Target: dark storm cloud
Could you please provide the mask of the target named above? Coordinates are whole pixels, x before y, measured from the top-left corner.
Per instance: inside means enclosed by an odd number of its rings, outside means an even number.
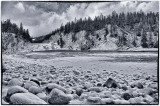
[[[19,25],[21,21],[26,29],[27,28],[28,28],[32,36],[38,36],[46,34],[50,32],[59,27],[62,23],[64,24],[68,22],[68,21],[72,21],[76,18],[76,19],[88,17],[88,16],[92,18],[101,14],[106,15],[111,14],[114,9],[117,13],[124,12],[131,12],[143,10],[145,12],[151,12],[149,11],[158,12],[159,10],[159,3],[158,1],[146,2],[133,1],[113,2],[100,2],[86,3],[64,2],[34,2],[28,1],[30,2],[24,1],[23,2],[17,1],[3,1],[1,6],[2,12],[2,20],[5,19],[11,19],[11,21],[18,24]]]

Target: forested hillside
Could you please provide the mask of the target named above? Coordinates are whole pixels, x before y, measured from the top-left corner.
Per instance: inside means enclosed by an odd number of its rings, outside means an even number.
[[[87,46],[87,49],[89,49],[97,47],[97,41],[99,45],[103,43],[107,46],[110,44],[108,39],[107,38],[111,40],[116,39],[116,41],[111,43],[116,44],[117,48],[121,48],[125,46],[130,48],[134,47],[138,47],[149,48],[158,47],[159,23],[159,13],[149,12],[151,13],[144,13],[143,11],[137,12],[120,13],[118,15],[114,10],[111,15],[105,16],[101,15],[96,17],[92,20],[90,17],[83,19],[75,19],[75,21],[69,22],[65,25],[61,25],[61,27],[46,35],[35,39],[36,42],[40,41],[41,42],[48,42],[48,38],[50,42],[54,42],[54,44],[58,44],[61,48],[67,47],[66,48],[73,46],[72,45],[78,44],[77,43],[83,35],[88,44],[83,44],[83,41],[77,45],[82,46]],[[71,40],[67,41],[65,36],[70,36]],[[83,32],[81,31],[85,31],[85,35],[79,34],[81,35],[77,34]],[[70,44],[66,43],[70,41]],[[95,40],[99,39],[98,40],[98,41]]]
[[[21,23],[19,28],[15,23],[10,23],[12,22],[8,19],[5,21],[1,21],[1,26],[3,27],[1,27],[2,43],[2,52],[8,53],[12,53],[16,52],[20,50],[20,51],[24,49],[32,39],[29,34],[28,28],[26,31],[23,27],[22,23]]]
[[[5,20],[7,21],[1,21],[1,27],[2,25],[1,30],[1,32],[4,33],[12,33],[16,35],[17,37],[22,38],[26,40],[31,41],[31,36],[30,38],[29,30],[28,29],[24,29],[22,23],[20,23],[20,27],[18,27],[15,23],[11,23],[10,19]]]

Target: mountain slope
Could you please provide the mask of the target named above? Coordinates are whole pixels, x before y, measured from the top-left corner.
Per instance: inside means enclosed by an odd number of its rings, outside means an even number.
[[[129,31],[116,25],[109,25],[111,24],[107,25],[103,28],[99,30],[91,32],[88,32],[84,30],[76,33],[71,32],[67,34],[61,33],[57,33],[53,35],[47,40],[43,41],[45,43],[52,43],[52,46],[57,46],[53,49],[57,49],[76,50],[112,50],[127,49],[137,47],[141,47],[143,39],[143,32],[141,35],[137,35],[136,32],[137,31]],[[153,32],[148,31],[145,36],[146,38],[146,43],[148,44],[152,42],[154,47],[158,41],[158,36],[155,36]],[[107,33],[106,31],[107,29]]]

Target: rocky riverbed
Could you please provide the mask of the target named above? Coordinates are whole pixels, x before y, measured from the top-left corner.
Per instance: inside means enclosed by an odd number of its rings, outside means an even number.
[[[158,96],[157,66],[158,53],[142,53],[138,54],[132,53],[78,53],[62,53],[58,52],[50,53],[33,53],[24,54],[6,55],[2,55],[3,68],[2,81],[2,104],[158,104],[159,99]]]

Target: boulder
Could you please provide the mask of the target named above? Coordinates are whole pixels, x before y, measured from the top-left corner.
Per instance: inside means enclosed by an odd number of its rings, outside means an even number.
[[[37,95],[38,97],[46,102],[48,102],[48,98],[46,94],[44,93],[38,93]]]
[[[115,99],[117,100],[114,100],[115,104],[124,104],[122,105],[130,104],[130,102],[126,100]]]
[[[13,78],[10,76],[8,76],[4,78],[4,81],[9,81]]]
[[[108,105],[115,104],[114,100],[111,98],[105,98],[101,99],[101,104],[107,104]]]
[[[112,94],[110,91],[103,91],[101,92],[100,93],[100,97],[103,98],[111,98]]]
[[[92,84],[88,82],[84,82],[84,83],[83,87],[84,85],[83,89],[87,89],[93,86],[92,85]]]
[[[132,104],[141,104],[143,102],[142,97],[135,97],[135,98],[131,98],[131,100],[129,99],[129,102]],[[133,103],[130,102],[133,102]],[[132,99],[133,99],[133,100]],[[132,100],[132,101],[131,100]],[[135,103],[134,102],[135,102]]]
[[[70,105],[79,105],[84,104],[83,101],[77,100],[71,100],[69,104]]]
[[[83,93],[82,95],[81,93],[80,99],[83,99],[81,100],[88,98],[88,95]]]
[[[33,78],[29,81],[32,81],[36,83],[40,86],[40,83],[38,79],[34,78]]]
[[[126,100],[121,100],[120,103],[125,105],[130,104],[130,102]]]
[[[147,86],[154,89],[158,89],[158,83],[152,83]]]
[[[64,92],[65,94],[67,92],[66,89],[59,85],[55,83],[49,83],[46,87],[46,92],[50,93],[52,90],[52,89],[56,88]]]
[[[49,83],[46,81],[41,81],[41,85],[44,85]]]
[[[154,98],[150,97],[152,96],[146,95],[143,100],[145,101],[143,102],[148,102],[146,103],[151,104],[154,100]]]
[[[132,82],[130,85],[131,88],[134,88],[136,86],[135,82]]]
[[[95,85],[97,85],[97,87],[102,87],[102,83],[99,82]]]
[[[124,100],[129,100],[131,97],[132,96],[128,93],[123,93],[122,96],[122,98],[126,99]]]
[[[152,88],[148,87],[147,88],[141,89],[140,92],[146,95],[150,95],[154,94],[154,90]]]
[[[3,80],[2,81],[2,85],[6,86],[7,84],[8,86],[8,82]]]
[[[8,85],[9,87],[14,86],[22,86],[23,84],[23,83],[20,79],[14,78],[15,79],[11,79],[8,83]]]
[[[100,88],[101,87],[91,87],[87,90],[90,91],[94,91],[98,93],[102,91]]]
[[[81,73],[77,72],[79,71],[73,70],[73,72],[75,75],[79,75]]]
[[[126,85],[122,85],[121,88],[122,89],[125,91],[129,89],[128,88]]]
[[[137,88],[142,89],[143,89],[143,87],[142,83],[139,82],[136,84]]]
[[[130,104],[137,104],[137,102],[135,98],[130,98],[129,100]]]
[[[110,78],[105,82],[106,83],[102,86],[110,88],[114,87],[112,88],[117,88],[118,87],[119,89],[120,86],[114,79]]]
[[[146,78],[146,80],[150,80],[151,77],[150,76],[146,76],[145,80]]]
[[[76,94],[67,94],[67,95],[71,100],[76,99],[78,99],[80,97]]]
[[[39,87],[40,86],[36,83],[32,81],[27,81],[24,85],[24,89],[25,87],[28,91],[30,87],[35,86]]]
[[[121,96],[117,94],[115,94],[111,96],[113,99],[121,99]]]
[[[156,93],[151,96],[154,98],[154,102],[158,102],[159,101],[159,97],[158,93]]]
[[[29,80],[29,77],[25,75],[23,76],[23,80]]]
[[[133,91],[132,94],[133,97],[138,97],[139,95],[140,94],[136,91]]]
[[[83,89],[81,88],[77,88],[76,90],[76,94],[79,96],[81,96],[82,92],[83,94]]]
[[[18,105],[23,104],[48,104],[43,100],[41,99],[37,96],[31,93],[17,93],[13,95],[10,97],[11,104],[20,104]]]
[[[9,105],[9,103],[8,103],[2,99],[2,103],[1,101],[2,105],[7,105],[5,104]]]
[[[13,94],[18,93],[27,93],[28,91],[24,88],[20,86],[13,86],[9,88],[7,92],[7,94],[5,98],[7,102],[10,102],[10,98]]]
[[[34,94],[42,93],[42,89],[39,87],[35,86],[31,86],[29,89],[29,93],[30,92]]]
[[[90,104],[101,104],[101,98],[99,97],[91,97],[91,96],[87,98],[87,102]]]
[[[54,88],[54,90],[53,88],[51,92],[50,92],[48,101],[50,104],[59,105],[63,105],[68,104],[70,100],[71,100],[69,96],[68,96],[62,91],[56,88]]]

